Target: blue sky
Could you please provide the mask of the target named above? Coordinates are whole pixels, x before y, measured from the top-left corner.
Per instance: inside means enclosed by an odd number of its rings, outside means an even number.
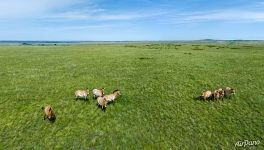
[[[77,40],[108,41],[121,40],[119,41],[130,40],[186,40],[209,39],[245,39],[264,40],[264,0],[218,0],[159,0],[7,0],[0,0],[0,40]]]

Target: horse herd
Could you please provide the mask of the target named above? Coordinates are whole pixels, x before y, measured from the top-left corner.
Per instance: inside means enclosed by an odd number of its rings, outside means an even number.
[[[111,93],[107,95],[105,95],[104,90],[104,88],[99,88],[101,89],[94,89],[92,90],[93,96],[93,98],[97,100],[97,105],[101,107],[103,111],[104,110],[105,110],[108,104],[115,101],[121,94],[120,90],[117,89],[115,90]],[[51,121],[55,121],[56,117],[53,108],[49,105],[44,106],[46,107],[42,107],[42,108],[44,115],[44,120],[47,119]],[[89,95],[89,89],[85,89],[87,90],[79,90],[75,91],[75,100],[82,99],[83,99],[87,100]]]
[[[215,100],[219,100],[219,99],[223,100],[225,98],[223,97],[230,98],[231,98],[231,96],[235,95],[235,89],[228,87],[224,87],[226,88],[220,88],[216,90],[213,91],[215,92],[213,92],[209,90],[203,91],[200,97],[205,100],[210,100],[208,99]]]
[[[97,100],[97,105],[99,106],[104,110],[106,109],[107,105],[108,104],[115,101],[117,98],[118,97],[121,95],[120,90],[117,89],[115,90],[111,93],[107,95],[105,95],[104,90],[104,88],[99,88],[101,89],[94,89],[92,90],[93,96],[93,98]],[[230,98],[234,95],[235,95],[235,91],[234,89],[229,87],[224,87],[226,88],[220,88],[216,90],[213,91],[213,92],[209,90],[203,91],[200,97],[201,98],[205,100],[222,100],[225,98],[223,97]],[[45,107],[42,107],[42,109],[44,113],[44,121],[47,117],[50,121],[55,121],[56,117],[53,109],[50,105],[46,105]],[[75,99],[83,99],[87,100],[89,95],[89,89],[85,89],[87,90],[77,90],[75,93]]]

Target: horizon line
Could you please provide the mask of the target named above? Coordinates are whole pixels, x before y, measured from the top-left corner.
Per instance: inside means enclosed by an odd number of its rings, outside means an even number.
[[[188,40],[182,39],[184,40],[0,40],[0,42],[169,42],[186,41],[264,41],[264,39],[258,40],[260,39],[202,39]]]

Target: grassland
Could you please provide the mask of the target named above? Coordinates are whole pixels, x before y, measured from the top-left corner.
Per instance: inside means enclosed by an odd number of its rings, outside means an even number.
[[[258,140],[262,143],[258,146],[248,147],[254,149],[264,149],[264,45],[258,44],[254,45],[236,44],[229,45],[225,44],[176,44],[125,44],[91,45],[39,46],[0,46],[0,149],[103,149],[170,149],[234,149],[235,142],[243,140]],[[106,94],[117,88],[121,90],[122,96],[115,103],[108,106],[105,112],[96,107],[96,102],[90,97],[89,101],[74,100],[74,90],[88,88],[90,89],[98,87],[106,87]],[[233,99],[214,102],[210,101],[206,102],[196,99],[204,89],[212,90],[222,86],[230,86],[236,88],[237,94]],[[41,107],[47,103],[54,107],[57,118],[55,124],[43,119]]]

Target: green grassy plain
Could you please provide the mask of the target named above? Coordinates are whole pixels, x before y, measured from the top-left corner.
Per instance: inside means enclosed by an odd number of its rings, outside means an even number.
[[[89,149],[142,149],[176,149],[235,149],[235,142],[245,140],[258,140],[262,143],[257,146],[247,147],[253,149],[264,149],[264,45],[229,44],[176,44],[124,44],[44,46],[0,46],[0,149]],[[108,106],[105,112],[98,108],[95,101],[90,96],[88,101],[74,100],[74,91],[78,89],[91,88],[106,87],[106,94],[117,88],[121,90],[122,95],[115,103]],[[230,86],[236,89],[237,94],[233,99],[214,102],[210,101],[204,102],[195,98],[205,89],[212,90],[224,86]],[[57,120],[53,123],[43,119],[41,107],[49,103],[55,110]]]

